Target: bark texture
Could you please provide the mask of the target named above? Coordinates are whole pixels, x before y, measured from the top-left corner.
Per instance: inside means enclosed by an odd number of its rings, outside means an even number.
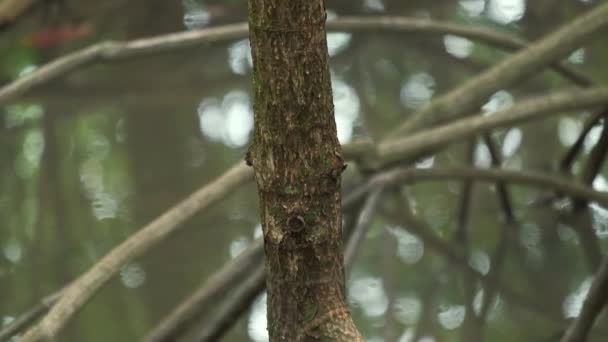
[[[253,166],[259,194],[265,244],[268,300],[268,327],[271,341],[363,341],[354,324],[345,300],[340,197],[340,175],[345,166],[336,134],[325,31],[325,10],[323,0],[249,0],[250,41],[252,49],[255,123],[254,138],[246,159]]]

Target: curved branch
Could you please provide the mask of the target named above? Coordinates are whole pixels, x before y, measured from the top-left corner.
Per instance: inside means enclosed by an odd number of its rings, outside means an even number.
[[[369,194],[362,209],[357,218],[356,224],[346,246],[344,253],[344,263],[347,270],[352,266],[355,256],[361,245],[370,227],[370,224],[375,212],[377,204],[383,189],[380,187]]]
[[[586,340],[593,323],[608,301],[608,259],[605,259],[596,275],[594,280],[585,300],[581,311],[579,315],[568,329],[560,342],[581,342]]]
[[[582,198],[608,208],[608,193],[596,191],[589,187],[575,183],[568,179],[562,177],[531,171],[520,171],[501,169],[453,168],[437,169],[423,169],[400,168],[376,175],[366,186],[367,189],[372,189],[379,185],[402,184],[415,183],[429,181],[454,180],[466,180],[488,182],[500,182],[520,184],[538,188],[546,188],[558,191],[572,197],[578,198]]]
[[[507,109],[488,116],[478,115],[458,120],[448,124],[416,133],[403,138],[399,138],[380,143],[378,147],[378,158],[384,163],[388,163],[406,159],[419,157],[423,154],[436,149],[458,139],[500,127],[508,126],[542,118],[545,116],[566,111],[587,108],[608,103],[608,87],[599,87],[586,90],[576,89],[556,92],[526,101],[522,101]]]
[[[78,309],[82,307],[92,295],[119,271],[122,265],[140,255],[152,246],[161,241],[167,236],[177,230],[181,224],[200,210],[211,205],[224,197],[239,186],[252,179],[253,171],[241,162],[216,180],[208,184],[138,231],[112,250],[93,266],[64,290],[61,297],[39,324],[30,329],[20,341],[25,342],[44,340],[52,340]]]
[[[261,239],[257,239],[250,246],[237,257],[233,259],[224,266],[209,277],[203,286],[196,290],[193,294],[180,304],[149,333],[143,340],[148,342],[175,341],[179,336],[193,321],[197,319],[200,313],[200,308],[208,306],[215,297],[223,291],[234,287],[234,283],[242,280],[243,276],[250,271],[252,267],[263,266],[262,258],[263,254],[263,243]]]
[[[26,12],[37,0],[4,0],[0,2],[0,28],[2,28],[9,24],[13,22],[20,16]]]
[[[253,268],[253,273],[231,293],[229,298],[223,302],[217,310],[214,310],[214,314],[205,324],[202,330],[194,340],[198,342],[206,342],[217,341],[233,326],[235,321],[249,308],[256,297],[264,290],[266,277],[264,265],[261,263]]]
[[[51,308],[62,295],[62,290],[42,298],[38,304],[27,311],[14,321],[9,324],[0,331],[0,341],[8,341],[12,336],[16,335],[43,315]]]
[[[224,42],[229,40],[246,38],[248,34],[248,28],[246,23],[240,23],[193,31],[174,33],[124,42],[102,42],[59,58],[31,72],[0,88],[0,104],[6,103],[34,87],[62,76],[73,70],[98,61],[110,61],[198,46],[202,43]],[[342,17],[327,22],[327,29],[331,31],[349,30],[356,31],[372,31],[409,32],[435,34],[454,34],[491,45],[500,48],[510,50],[519,49],[526,46],[528,42],[509,35],[482,29],[444,22],[401,17]],[[589,86],[594,82],[566,64],[555,64],[554,69],[565,77],[582,86]]]
[[[391,137],[414,131],[418,128],[447,119],[452,119],[468,112],[473,112],[492,94],[538,72],[547,64],[557,61],[569,52],[580,46],[587,39],[608,25],[608,4],[602,4],[551,34],[489,68],[478,76],[472,79],[444,95],[437,98],[417,112],[392,133]]]

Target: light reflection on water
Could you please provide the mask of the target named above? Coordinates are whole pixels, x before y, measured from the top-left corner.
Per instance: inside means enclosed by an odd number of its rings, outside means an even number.
[[[486,5],[486,1],[484,0],[460,0],[459,3],[460,7],[464,10],[467,15],[472,16],[478,16],[482,14],[484,10]]]
[[[156,181],[161,175],[159,190],[141,198],[134,205],[146,220],[159,214],[161,209],[148,210],[149,202],[164,198],[167,206],[179,198],[162,194],[185,186],[184,194],[222,172],[228,164],[241,157],[243,148],[250,140],[253,126],[250,95],[241,90],[248,88],[251,69],[250,47],[246,39],[206,49],[205,53],[215,53],[228,58],[203,60],[230,85],[211,82],[203,75],[195,85],[198,94],[171,102],[175,122],[188,117],[183,126],[167,127],[166,132],[185,139],[169,150],[177,155],[187,145],[186,160],[161,170],[158,164],[141,162],[141,155],[153,154],[169,142],[156,143],[154,136],[140,146],[133,145],[133,133],[147,135],[148,120],[141,120],[138,128],[128,124],[136,115],[149,115],[144,99],[131,108],[123,108],[126,114],[114,117],[103,107],[96,116],[74,109],[73,96],[65,97],[57,110],[52,103],[18,103],[5,107],[4,127],[17,137],[12,139],[17,151],[6,163],[10,169],[10,181],[1,184],[17,185],[0,199],[2,214],[19,211],[10,222],[3,222],[0,248],[0,273],[2,290],[19,291],[23,302],[0,308],[4,322],[42,294],[23,285],[32,283],[32,278],[45,279],[44,290],[57,288],[70,279],[59,274],[77,274],[140,225],[121,218],[122,213],[135,216],[135,208],[125,199],[132,191],[129,178],[133,173]],[[377,44],[380,38],[373,36],[379,51],[354,50],[363,34],[333,33],[327,36],[332,65],[332,81],[337,129],[341,143],[352,141],[363,121],[377,124],[378,137],[393,127],[395,121],[403,118],[404,107],[414,109],[424,105],[450,82],[431,53],[423,63],[404,61],[404,47],[419,50],[414,44]],[[183,242],[165,245],[152,253],[153,267],[148,267],[148,261],[126,265],[118,278],[118,283],[129,289],[129,299],[145,294],[173,296],[161,305],[152,300],[144,307],[134,306],[155,318],[166,313],[200,279],[221,265],[228,254],[233,258],[251,241],[262,236],[261,224],[246,218],[255,215],[255,190],[213,210],[210,216],[228,218],[219,229],[194,229],[185,239],[207,246],[188,254]],[[366,329],[377,329],[386,311],[388,297],[394,298],[395,317],[399,324],[400,342],[411,341],[424,304],[420,300],[427,284],[413,285],[412,279],[450,279],[427,265],[445,261],[422,241],[397,226],[391,232],[396,244],[397,283],[404,286],[395,293],[388,293],[383,278],[373,273],[379,260],[364,259],[349,285],[349,294],[359,313],[372,319],[359,322]],[[406,14],[461,21],[463,14],[473,17],[463,20],[514,24],[524,19],[526,1],[518,0],[461,0],[450,5],[449,11],[426,10]],[[432,187],[422,187],[413,200],[435,234],[447,240],[452,234],[455,195],[460,193],[460,183],[450,182],[444,195]],[[522,127],[497,132],[506,166],[516,168],[529,166],[530,158],[543,158],[542,148],[527,143],[534,138]],[[437,295],[442,308],[431,307],[436,330],[418,341],[444,341],[442,334],[458,334],[444,330],[458,328],[466,317],[460,297],[446,299],[442,293]],[[525,248],[523,263],[540,273],[550,262],[543,249],[545,227],[524,224],[518,236]],[[475,61],[481,48],[469,40],[449,35],[435,37],[434,44],[462,62]],[[550,138],[560,143],[562,149],[572,145],[582,129],[585,113],[557,119]],[[255,341],[267,341],[265,296],[261,296],[250,313],[247,329],[235,328]],[[184,24],[190,29],[213,24],[214,17],[204,2],[185,1]],[[563,302],[563,315],[571,318],[580,311],[580,303],[589,286],[589,279],[571,279],[576,284]],[[487,115],[513,105],[515,95],[527,92],[509,89],[495,93],[482,108]],[[360,5],[367,12],[395,11],[387,14],[407,13],[407,4],[379,0],[366,0]],[[491,249],[474,249],[469,261],[472,267],[486,275],[491,269]],[[500,307],[509,300],[499,297],[488,315],[489,325],[499,329],[513,319]],[[607,210],[592,203],[591,211],[597,235],[604,242],[608,235]],[[168,269],[172,277],[176,263],[190,270],[181,275],[185,281],[173,282],[169,288],[151,280]],[[462,162],[461,154],[452,153],[419,160],[417,168],[443,167],[447,160]],[[51,166],[45,165],[45,155],[54,143],[59,152],[55,160],[62,179],[42,179]],[[49,253],[58,241],[68,244],[67,250],[86,262],[68,267],[62,255]],[[65,204],[69,213],[65,232],[56,227],[50,202]],[[81,122],[59,132],[60,139],[48,139],[41,122],[49,115],[58,126]],[[579,249],[577,234],[571,226],[556,225],[559,240]],[[567,59],[572,63],[586,65],[595,58],[595,50],[582,48],[573,52]],[[476,149],[477,166],[490,166],[489,150],[481,143]],[[63,194],[50,200],[39,183],[58,184]],[[584,153],[588,153],[600,137],[601,128],[599,124],[586,139]],[[61,261],[43,271],[32,262],[32,258]],[[217,259],[200,261],[200,250],[221,250]],[[592,184],[598,191],[608,191],[608,180],[600,174]],[[479,313],[484,293],[480,287],[475,293],[474,308]],[[351,50],[366,64],[364,70],[355,71]],[[519,274],[507,273],[505,284],[522,282]],[[27,73],[36,67],[29,61],[13,74]],[[121,335],[135,329],[130,319],[120,329]],[[84,313],[83,321],[97,322],[96,314]],[[475,218],[482,220],[495,214],[476,211]],[[110,117],[107,127],[97,121],[96,117]],[[366,85],[358,84],[358,72],[364,73]],[[137,328],[138,335],[154,323],[150,318],[146,326]],[[154,182],[146,181],[138,190],[143,192]],[[106,236],[115,230],[124,230],[117,236]],[[523,289],[532,293],[539,283]],[[179,165],[192,165],[188,171],[181,170]],[[161,178],[167,171],[176,178]],[[371,339],[382,340],[374,330]],[[200,70],[200,58],[192,69]],[[548,281],[564,280],[552,275]],[[362,103],[360,91],[368,95]],[[33,240],[40,249],[31,249]],[[57,112],[67,114],[57,120]],[[145,320],[135,314],[133,320]],[[497,224],[487,229],[501,229]],[[231,336],[228,341],[242,340]]]
[[[388,299],[383,286],[382,285],[382,280],[383,279],[369,276],[357,277],[353,275],[350,280],[348,285],[348,295],[353,307],[360,310],[368,317],[377,317],[384,314],[388,306]]]
[[[406,108],[416,109],[428,103],[435,92],[435,79],[428,73],[422,72],[411,75],[402,86],[401,91],[401,102]]]
[[[464,321],[466,314],[466,308],[462,305],[454,305],[450,306],[444,306],[437,315],[439,322],[445,330],[452,330],[456,329],[460,327]]]
[[[269,341],[269,338],[267,328],[267,321],[266,317],[267,309],[267,295],[265,291],[264,294],[259,296],[255,301],[252,306],[251,312],[249,316],[248,325],[248,334],[251,339],[256,342],[265,342]]]
[[[468,39],[461,37],[453,35],[447,35],[443,37],[443,41],[446,51],[451,55],[457,58],[463,59],[469,57],[473,50],[473,42]]]
[[[232,147],[242,147],[248,142],[250,134],[253,128],[253,115],[249,95],[245,92],[236,90],[232,91],[225,95],[221,101],[215,98],[204,99],[200,104],[198,108],[198,113],[201,132],[213,141],[220,141],[226,145]]]
[[[582,281],[577,288],[572,291],[571,294],[566,297],[562,305],[563,314],[565,318],[573,318],[578,316],[582,307],[585,298],[587,294],[590,289],[593,278],[589,277]]]
[[[526,6],[526,0],[489,0],[489,5],[488,14],[491,19],[499,23],[504,24],[508,24],[520,20],[523,16],[525,12]]]

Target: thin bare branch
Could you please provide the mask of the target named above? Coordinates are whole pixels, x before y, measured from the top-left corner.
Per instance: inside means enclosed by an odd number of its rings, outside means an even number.
[[[491,67],[479,75],[453,90],[437,98],[417,112],[413,114],[411,119],[405,122],[389,136],[389,138],[406,133],[412,132],[421,127],[448,119],[453,119],[463,114],[472,112],[481,106],[486,99],[497,91],[511,86],[522,79],[527,78],[539,72],[544,66],[560,59],[571,51],[579,47],[594,34],[608,25],[608,4],[602,4],[542,39]]]
[[[369,228],[371,220],[373,217],[375,212],[376,206],[382,192],[382,187],[379,187],[370,193],[364,205],[357,218],[357,222],[350,238],[344,252],[344,260],[345,268],[348,269],[352,266],[355,256],[362,243]]]
[[[572,165],[573,165],[576,158],[580,152],[589,133],[600,121],[603,117],[604,118],[608,116],[608,109],[604,109],[604,110],[596,112],[585,121],[583,128],[577,139],[573,145],[569,148],[567,152],[562,158],[560,162],[560,171],[566,173],[570,173]]]
[[[203,329],[195,340],[201,342],[208,342],[217,341],[233,326],[235,322],[250,306],[253,301],[265,287],[265,275],[264,264],[257,265],[252,274],[240,285],[229,296],[214,313],[213,317],[205,322]]]
[[[0,2],[0,28],[2,28],[14,21],[20,16],[26,12],[37,0],[4,0]]]
[[[119,271],[121,266],[137,257],[154,245],[164,240],[169,234],[174,233],[181,224],[202,209],[208,207],[224,197],[244,183],[252,179],[252,171],[244,163],[240,162],[219,178],[208,184],[138,231],[112,250],[68,287],[58,301],[40,323],[28,331],[22,338],[22,342],[45,340],[52,340],[59,331],[80,308],[113,276]]]
[[[398,138],[380,143],[378,147],[378,157],[385,163],[395,162],[405,159],[417,158],[446,144],[471,135],[489,131],[499,127],[504,127],[539,119],[549,115],[571,110],[592,107],[608,103],[608,88],[599,87],[587,90],[573,89],[566,91],[559,91],[528,100],[522,101],[507,109],[488,116],[477,115],[472,117],[458,120],[451,123],[412,134],[402,138]]]
[[[6,85],[0,89],[0,104],[10,101],[34,87],[62,76],[76,69],[91,63],[103,61],[110,61],[165,52],[197,46],[203,43],[214,43],[246,38],[248,34],[248,28],[246,23],[235,24],[184,32],[175,33],[123,42],[113,41],[102,42],[81,50],[74,52],[50,62]],[[382,31],[439,34],[453,34],[480,41],[504,49],[519,49],[528,45],[525,41],[509,35],[484,29],[443,22],[400,17],[342,17],[327,22],[327,29],[331,31],[347,30],[360,31]],[[582,86],[592,85],[592,81],[571,67],[561,63],[555,67],[563,76]]]
[[[590,330],[599,314],[605,306],[608,301],[608,259],[606,257],[597,273],[585,300],[581,311],[579,315],[568,329],[560,342],[582,342],[586,341]]]
[[[62,290],[55,293],[44,297],[38,304],[27,311],[14,321],[9,324],[0,331],[0,341],[8,341],[13,336],[18,334],[32,324],[52,307],[61,296]]]
[[[568,196],[584,198],[592,202],[595,202],[604,207],[608,208],[608,193],[595,191],[593,188],[572,182],[562,177],[531,171],[520,171],[501,169],[453,168],[428,169],[398,168],[393,170],[381,173],[373,177],[365,188],[369,190],[381,185],[406,184],[429,181],[462,180],[470,180],[484,182],[501,182],[519,184],[539,188],[547,188],[560,191]]]
[[[196,291],[189,297],[181,303],[150,332],[143,340],[149,342],[173,341],[177,339],[193,322],[197,320],[201,313],[201,309],[210,305],[211,301],[221,294],[221,292],[234,287],[236,281],[240,281],[244,276],[250,272],[251,268],[259,265],[263,265],[262,259],[263,253],[263,243],[261,239],[257,239],[250,246],[237,257],[233,259],[224,266],[209,277],[203,286]]]

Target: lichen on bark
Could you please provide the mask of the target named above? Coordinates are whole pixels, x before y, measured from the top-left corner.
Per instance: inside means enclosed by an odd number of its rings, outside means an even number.
[[[253,141],[246,160],[253,166],[259,195],[265,245],[268,299],[268,327],[271,341],[363,341],[354,324],[345,299],[340,202],[340,175],[344,167],[333,114],[333,106],[325,29],[326,12],[322,0],[249,0],[250,39],[253,61],[253,78],[255,125]]]

